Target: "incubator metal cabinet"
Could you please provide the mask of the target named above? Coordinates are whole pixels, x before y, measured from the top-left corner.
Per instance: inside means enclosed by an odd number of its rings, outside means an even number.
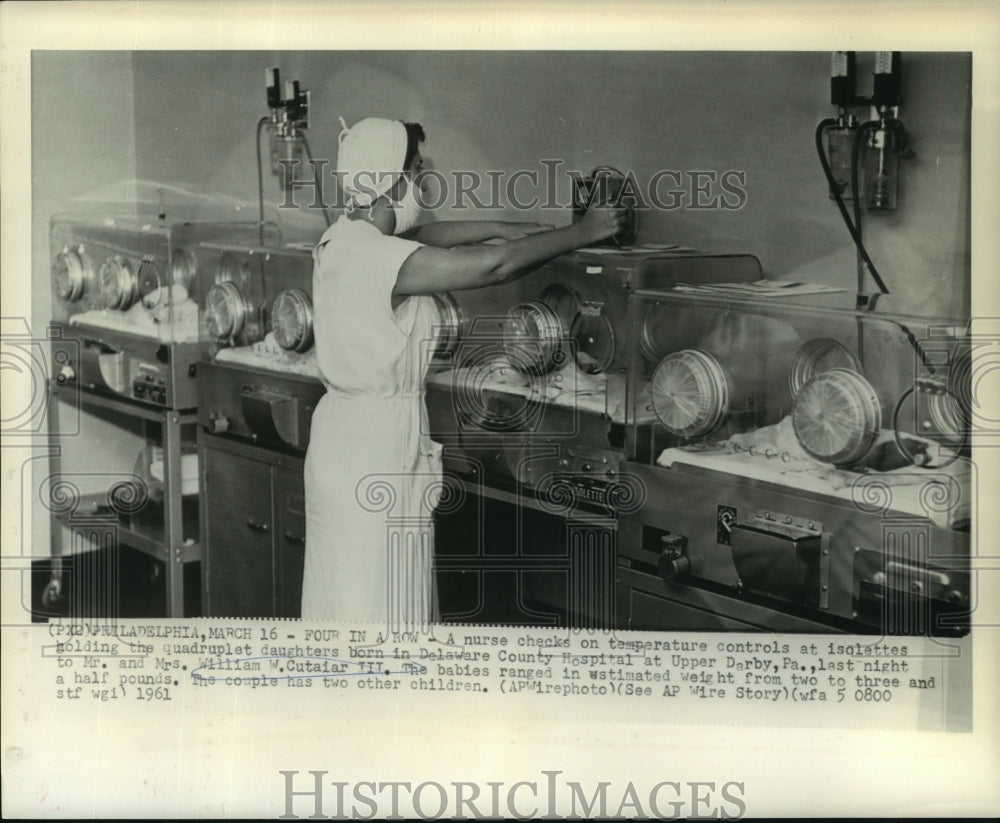
[[[54,577],[45,594],[49,603],[61,598],[62,570],[67,538],[72,552],[92,548],[93,538],[111,549],[124,544],[164,561],[168,615],[177,617],[184,612],[184,563],[199,560],[195,434],[196,374],[203,347],[199,336],[195,247],[206,238],[253,236],[253,224],[178,221],[161,218],[54,216],[50,228],[53,317],[50,333],[53,378],[50,384],[50,431],[59,445],[54,451],[43,497],[53,514]],[[81,445],[101,450],[101,460],[80,453]],[[106,584],[115,586],[114,570]]]
[[[208,616],[299,616],[305,544],[304,458],[308,446],[312,413],[325,391],[318,372],[313,339],[311,248],[277,247],[245,247],[205,243],[198,250],[203,296],[201,318],[205,337],[211,341],[207,362],[199,366],[199,452],[201,457],[204,559],[203,566],[203,611]],[[457,309],[447,294],[436,298],[443,315],[438,338],[429,342],[428,356],[453,346],[458,333]]]
[[[759,260],[747,254],[706,254],[682,247],[627,250],[589,249],[562,256],[515,283],[503,296],[460,292],[455,294],[468,318],[463,336],[446,366],[428,378],[427,401],[432,436],[444,445],[444,470],[463,485],[464,505],[438,521],[436,559],[444,620],[609,626],[612,622],[617,514],[635,503],[636,483],[620,466],[625,455],[626,374],[634,338],[627,317],[629,291],[642,287],[759,280],[762,276]],[[506,299],[508,310],[494,310],[499,300]]]
[[[639,335],[630,373],[629,460],[622,467],[642,482],[641,505],[620,517],[617,603],[621,628],[670,629],[883,632],[889,634],[956,634],[966,630],[970,608],[970,500],[976,478],[968,456],[969,354],[963,323],[809,306],[800,302],[639,289],[631,298],[630,317]],[[652,438],[641,434],[652,418]]]
[[[202,568],[202,606],[204,615],[234,617],[298,615],[306,527],[302,470],[311,413],[323,393],[312,348],[311,286],[313,261],[309,249],[204,244],[197,250],[201,277],[203,334],[211,343],[199,376],[199,446],[203,516],[201,536],[206,548]]]

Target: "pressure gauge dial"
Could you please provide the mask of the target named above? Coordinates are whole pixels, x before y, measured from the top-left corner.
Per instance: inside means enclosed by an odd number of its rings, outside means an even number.
[[[639,340],[640,348],[643,354],[648,360],[653,361],[663,356],[664,352],[670,350],[664,346],[663,335],[666,312],[661,304],[657,303],[648,307],[640,327]]]
[[[311,298],[304,290],[295,288],[283,291],[276,297],[272,305],[271,318],[272,328],[276,341],[283,349],[296,352],[304,352],[313,345],[313,311]]]
[[[877,395],[870,383],[861,375],[849,369],[835,368],[816,376],[802,387],[795,399],[792,411],[793,429],[803,449],[816,459],[838,465],[845,465],[857,462],[867,455],[878,436],[881,428],[881,408]]]
[[[654,370],[650,382],[652,409],[664,427],[673,434],[684,437],[700,437],[716,429],[727,413],[729,404],[729,385],[725,372],[712,354],[699,349],[687,349],[667,355]]]
[[[935,435],[947,442],[954,444],[961,443],[968,426],[959,403],[953,395],[946,390],[927,393],[926,406],[927,412],[933,430],[925,433]]]
[[[947,386],[948,392],[956,402],[957,408],[963,419],[966,426],[970,424],[976,402],[973,396],[973,357],[971,343],[967,337],[958,342],[949,360]],[[987,374],[990,370],[976,370],[980,374]]]
[[[209,333],[216,339],[220,341],[228,340],[238,335],[244,326],[249,312],[249,306],[238,286],[234,283],[228,281],[214,284],[209,290],[205,299],[205,320]]]
[[[530,384],[531,378],[514,368],[506,355],[489,347],[484,347],[473,352],[456,376],[454,401],[457,418],[470,430],[478,429],[494,432],[514,432],[530,428],[533,413],[531,400],[526,396],[503,391],[507,386],[522,389]]]
[[[61,300],[72,302],[79,300],[83,295],[87,278],[87,272],[84,260],[78,251],[65,248],[56,257],[52,265],[53,280],[56,293]]]
[[[216,283],[230,282],[239,283],[246,281],[248,267],[246,263],[241,263],[236,256],[228,252],[221,256],[217,265],[215,279]]]
[[[801,346],[793,359],[788,378],[790,394],[794,398],[805,384],[817,375],[835,368],[844,368],[854,371],[860,371],[860,364],[852,352],[840,342],[830,338],[815,338],[808,341]]]
[[[454,297],[448,291],[433,295],[440,318],[434,329],[435,335],[434,339],[433,358],[438,359],[445,358],[455,351],[464,329],[466,319],[460,307]]]
[[[968,340],[959,342],[949,355],[946,373],[942,374],[940,368],[932,378],[918,381],[918,389],[921,393],[927,419],[923,420],[921,433],[935,437],[948,445],[959,446],[966,439],[971,424],[972,404],[972,353]]]
[[[511,363],[520,371],[531,374],[543,374],[551,371],[562,363],[562,328],[558,317],[548,305],[538,300],[514,306],[507,314],[503,327],[503,348]]]
[[[195,278],[197,268],[195,259],[191,252],[182,248],[175,248],[171,258],[171,276],[170,281],[172,286],[182,286],[190,295]]]
[[[577,365],[585,374],[598,374],[604,372],[610,367],[614,359],[616,347],[615,334],[611,323],[599,304],[584,303],[572,324],[570,335],[575,343],[575,354]]]
[[[576,293],[561,284],[556,283],[548,286],[542,291],[539,300],[550,308],[558,318],[561,329],[560,336],[564,338],[568,335],[574,320],[580,309],[580,301]]]
[[[134,304],[138,293],[136,275],[132,271],[127,260],[119,255],[113,255],[105,260],[99,271],[99,287],[105,308],[126,311]]]
[[[164,280],[162,272],[153,260],[143,260],[140,264],[137,276],[137,285],[142,304],[147,308],[154,308],[162,302],[167,302],[169,298],[168,285]]]

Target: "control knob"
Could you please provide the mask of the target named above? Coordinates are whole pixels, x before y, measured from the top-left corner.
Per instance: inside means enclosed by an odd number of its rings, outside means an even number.
[[[76,373],[72,366],[67,364],[62,366],[59,372],[56,376],[56,382],[62,385],[74,381],[76,377]]]
[[[662,579],[666,582],[672,582],[678,578],[682,577],[690,572],[690,561],[686,554],[687,538],[681,535],[666,534],[661,537],[662,554],[658,562],[658,571]]]
[[[212,434],[221,434],[227,432],[230,427],[230,422],[227,416],[216,414],[210,417],[209,422],[209,427]]]

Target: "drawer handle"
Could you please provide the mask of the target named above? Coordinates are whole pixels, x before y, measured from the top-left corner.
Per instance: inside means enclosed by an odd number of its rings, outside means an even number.
[[[305,537],[296,535],[290,532],[285,532],[283,536],[286,542],[296,545],[304,546],[306,541]]]
[[[266,533],[270,530],[268,524],[264,523],[257,523],[249,519],[246,523],[247,527],[256,532],[261,533]]]

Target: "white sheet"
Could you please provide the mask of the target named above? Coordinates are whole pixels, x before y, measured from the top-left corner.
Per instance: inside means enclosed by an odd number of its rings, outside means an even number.
[[[880,500],[891,500],[888,507],[892,511],[926,517],[939,526],[950,528],[968,521],[970,513],[971,468],[968,461],[960,459],[943,468],[910,467],[884,472],[858,473],[836,468],[809,458],[772,450],[770,458],[762,451],[752,454],[747,451],[734,452],[723,442],[694,447],[665,449],[656,461],[663,467],[694,466],[772,483],[792,489],[826,494],[853,503],[863,510],[877,508]]]
[[[273,333],[269,333],[264,340],[249,346],[221,349],[215,356],[216,362],[223,362],[246,366],[255,369],[263,369],[276,372],[320,379],[314,348],[302,353],[289,352],[283,349],[276,343]]]
[[[188,298],[172,305],[148,309],[138,302],[125,312],[108,310],[93,310],[76,314],[69,319],[69,325],[84,325],[146,337],[163,342],[196,343],[200,339],[199,328],[198,305],[192,299]]]
[[[531,377],[520,373],[511,366],[486,369],[470,369],[444,370],[428,376],[428,383],[448,387],[462,384],[478,386],[483,389],[508,393],[557,406],[610,417],[613,422],[625,424],[625,378],[621,375],[589,375],[581,372],[574,364],[547,375]],[[647,400],[638,404],[643,416],[639,422],[651,422],[655,418],[644,408],[649,404]]]

